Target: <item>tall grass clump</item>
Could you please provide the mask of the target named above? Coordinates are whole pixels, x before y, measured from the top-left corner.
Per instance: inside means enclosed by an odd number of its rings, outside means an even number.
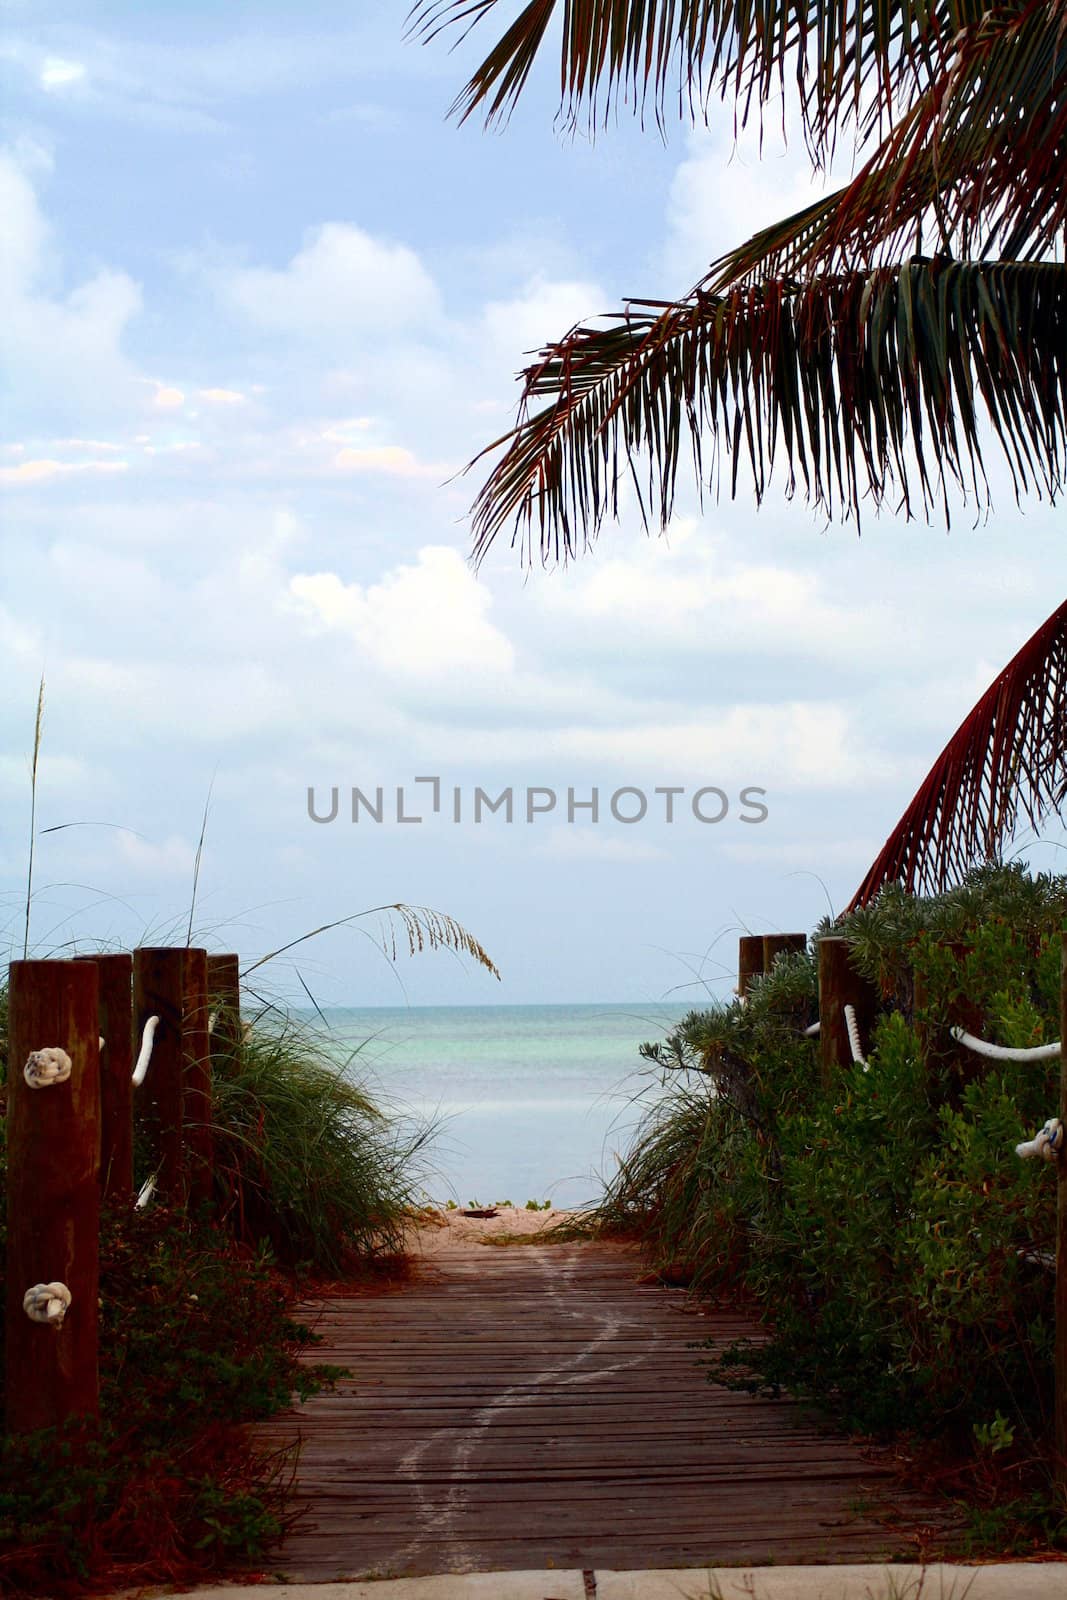
[[[261,1023],[248,1030],[239,1048],[216,1066],[214,1086],[215,1187],[220,1213],[240,1241],[269,1244],[280,1263],[332,1272],[403,1250],[407,1221],[418,1202],[422,1159],[431,1133],[425,1126],[410,1130],[377,1106],[367,1090],[349,1077],[349,1066],[332,1058],[327,1040],[305,1025],[286,1018],[273,1027]]]
[[[770,1197],[741,1183],[755,1151],[767,1154],[767,1181],[772,1187],[780,1177],[778,1158],[767,1140],[779,1103],[777,1092],[800,1071],[806,1078],[813,1051],[797,1039],[817,1012],[817,975],[810,955],[781,955],[772,976],[753,985],[746,1005],[716,1003],[688,1014],[665,1039],[640,1048],[667,1093],[653,1095],[641,1115],[631,1145],[597,1207],[598,1224],[605,1230],[640,1234],[657,1266],[681,1270],[699,1289],[728,1283],[737,1289],[749,1230],[764,1213]]]
[[[905,1425],[964,1457],[1042,1480],[1051,1460],[1052,1422],[1055,1183],[1045,1162],[1021,1162],[1013,1146],[1041,1126],[1058,1104],[1059,1062],[992,1062],[954,1050],[943,1021],[963,998],[980,1012],[986,1038],[1020,1048],[1059,1037],[1061,931],[1067,918],[1067,879],[1029,876],[1014,868],[982,868],[948,894],[923,900],[891,890],[832,929],[850,942],[853,964],[877,985],[884,1009],[866,1048],[868,1066],[851,1065],[822,1085],[817,1044],[803,1035],[818,1013],[815,957],[786,955],[750,991],[748,1000],[692,1013],[668,1038],[643,1049],[668,1091],[646,1110],[630,1149],[599,1205],[600,1223],[640,1232],[659,1268],[682,1266],[700,1290],[744,1296],[763,1320],[768,1339],[716,1354],[715,1376],[735,1386],[790,1391],[831,1402],[846,1423],[886,1435]],[[1067,1539],[1067,1525],[1054,1518],[1053,1536]]]

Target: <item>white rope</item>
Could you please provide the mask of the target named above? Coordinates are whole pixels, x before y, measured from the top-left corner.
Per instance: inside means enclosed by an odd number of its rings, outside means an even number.
[[[980,1039],[960,1027],[953,1027],[949,1030],[954,1039],[976,1053],[992,1060],[1020,1062],[1039,1062],[1058,1058],[1061,1053],[1061,1045],[1059,1041],[1041,1046],[1018,1049],[996,1045]]]
[[[846,1004],[843,1009],[852,1058],[855,1064],[867,1069],[868,1063],[863,1055],[856,1012],[854,1007],[850,1004]]]
[[[26,1291],[23,1300],[23,1309],[32,1322],[53,1326],[57,1331],[61,1328],[72,1299],[71,1291],[62,1282],[52,1282],[45,1284],[38,1284]]]
[[[1059,1058],[1062,1053],[1060,1041],[1036,1047],[1014,1048],[1001,1046],[979,1039],[962,1028],[953,1026],[950,1030],[952,1037],[972,1051],[990,1060],[1021,1063],[1042,1062]],[[1053,1117],[1048,1120],[1033,1139],[1016,1145],[1016,1154],[1021,1158],[1041,1158],[1051,1162],[1062,1152],[1064,1145],[1064,1130],[1059,1118]]]
[[[158,1173],[153,1173],[142,1186],[135,1203],[135,1209],[145,1209],[155,1190]]]
[[[145,1023],[140,1050],[133,1073],[133,1086],[139,1086],[144,1081],[151,1058],[155,1033],[160,1021],[158,1016],[154,1015],[149,1017]]]
[[[804,1038],[814,1038],[819,1036],[821,1031],[821,1021],[817,1021],[804,1030]]]
[[[218,1018],[218,1011],[212,1011],[209,1016],[208,1025],[208,1033],[213,1034]]]
[[[61,1047],[46,1047],[30,1053],[23,1070],[24,1079],[31,1088],[39,1088],[61,1083],[70,1078],[72,1069],[71,1056]]]
[[[1022,1158],[1040,1157],[1048,1161],[1053,1161],[1064,1148],[1064,1128],[1059,1118],[1053,1117],[1046,1122],[1034,1139],[1017,1145],[1016,1154]]]

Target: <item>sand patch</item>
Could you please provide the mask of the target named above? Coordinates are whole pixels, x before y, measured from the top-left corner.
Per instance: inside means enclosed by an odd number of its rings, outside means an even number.
[[[496,1208],[496,1215],[491,1217],[468,1217],[457,1211],[430,1209],[423,1213],[411,1241],[413,1253],[423,1256],[437,1256],[467,1250],[473,1245],[511,1236],[533,1239],[546,1234],[545,1243],[554,1242],[546,1236],[554,1229],[580,1214],[571,1210],[552,1208],[548,1210],[531,1211],[521,1207],[502,1207]]]

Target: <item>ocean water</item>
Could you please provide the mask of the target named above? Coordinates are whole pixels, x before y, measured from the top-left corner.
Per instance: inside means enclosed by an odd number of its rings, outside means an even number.
[[[339,1061],[358,1050],[348,1070],[394,1111],[414,1121],[432,1119],[439,1127],[427,1158],[426,1195],[439,1202],[551,1200],[556,1205],[576,1205],[594,1198],[600,1190],[599,1173],[615,1170],[614,1151],[624,1151],[637,1114],[633,1095],[655,1093],[658,1080],[637,1053],[640,1042],[660,1038],[689,1008],[684,1005],[642,1002],[572,1005],[381,1008],[334,1008],[324,1012]]]

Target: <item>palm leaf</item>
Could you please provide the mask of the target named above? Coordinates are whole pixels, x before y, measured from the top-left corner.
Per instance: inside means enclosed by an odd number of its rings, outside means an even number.
[[[700,286],[713,292],[770,275],[803,274],[872,265],[897,255],[914,240],[924,237],[943,254],[1038,258],[1052,247],[1067,224],[1067,0],[1027,0],[1027,4],[1000,8],[957,36],[952,57],[918,96],[847,186],[758,234],[714,263]]]
[[[623,103],[643,112],[651,104],[658,121],[663,119],[672,85],[676,82],[679,109],[695,116],[705,112],[711,94],[732,95],[744,115],[782,91],[788,73],[798,82],[807,130],[820,148],[831,141],[838,118],[868,107],[885,116],[905,86],[923,82],[944,62],[958,33],[991,9],[983,0],[936,0],[890,4],[883,0],[526,0],[457,98],[452,111],[462,119],[481,109],[489,122],[508,118],[557,22],[560,41],[561,112],[572,121],[585,109],[594,123]],[[452,28],[464,35],[479,24],[503,17],[504,0],[418,0],[409,16],[410,31],[427,41]]]
[[[475,555],[479,559],[507,525],[528,558],[537,544],[542,561],[567,559],[592,542],[606,515],[617,516],[624,487],[632,482],[645,523],[670,521],[683,447],[691,453],[697,485],[718,485],[723,459],[728,459],[733,493],[746,458],[760,499],[780,465],[788,494],[800,490],[828,515],[859,516],[862,499],[926,513],[939,504],[948,516],[948,485],[986,494],[980,430],[983,412],[1008,460],[1017,496],[1027,489],[1055,499],[1067,477],[1067,267],[1057,263],[914,261],[895,267],[821,275],[805,282],[782,277],[712,295],[700,288],[677,305],[632,301],[605,326],[579,326],[527,368],[517,426],[485,452],[504,449],[474,504]]]
[[[1029,640],[986,691],[943,750],[858,889],[848,910],[867,904],[885,884],[896,882],[914,893],[937,893],[961,879],[966,869],[982,861],[998,861],[1004,843],[1013,836],[1021,813],[1035,828],[1049,813],[1061,813],[1067,790],[1067,605],[1065,601]]]

